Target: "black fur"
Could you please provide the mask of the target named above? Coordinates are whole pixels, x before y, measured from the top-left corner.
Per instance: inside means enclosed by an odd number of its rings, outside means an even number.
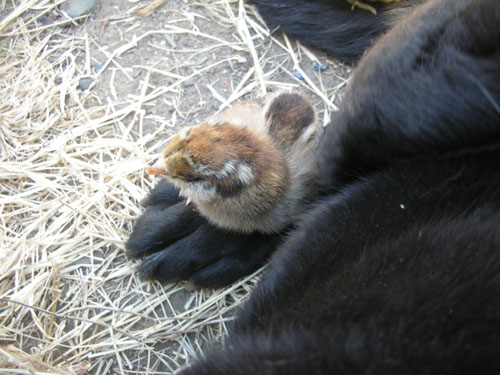
[[[164,282],[176,282],[188,279],[192,286],[215,288],[225,286],[258,269],[269,257],[281,241],[282,235],[265,235],[257,233],[245,236],[218,228],[212,225],[196,211],[193,205],[186,206],[186,201],[179,198],[179,190],[166,180],[162,180],[143,203],[146,207],[145,212],[138,219],[126,244],[127,255],[132,258],[146,257],[137,270],[143,279],[154,279]]]
[[[182,201],[179,197],[179,191],[172,185],[165,180],[162,180],[144,201],[142,205],[146,206],[146,210],[137,221],[134,226],[133,232],[126,243],[127,255],[132,258],[137,258],[160,250],[192,233],[200,226],[203,220],[193,207],[186,207],[185,201]]]
[[[349,63],[356,62],[379,35],[387,30],[400,18],[415,6],[423,2],[425,0],[405,0],[401,3],[387,4],[365,1],[378,10],[377,16],[365,10],[357,9],[353,10],[352,5],[345,0],[250,0],[249,3],[256,5],[261,15],[272,29],[276,28],[280,31],[298,39],[308,45],[322,50],[334,57]]]
[[[177,282],[183,280],[189,280],[190,284],[199,287],[206,287],[215,288],[225,286],[254,271],[262,265],[276,248],[280,241],[280,236],[265,235],[257,233],[245,236],[220,229],[204,221],[195,231],[162,249],[146,258],[142,263],[139,271],[142,278],[147,279],[154,279],[164,282]],[[185,221],[179,221],[179,224],[190,226],[192,224]],[[199,221],[205,219],[198,216]],[[154,230],[159,230],[157,225]]]
[[[223,349],[213,353],[185,370],[183,374],[459,374],[464,373],[497,374],[500,370],[500,92],[500,2],[496,0],[432,0],[421,6],[380,40],[362,60],[352,79],[341,110],[327,128],[318,152],[324,194],[301,219],[272,256],[265,275],[238,316]],[[225,236],[221,236],[222,248],[214,247],[220,233],[202,230],[196,240],[197,249],[193,253],[178,240],[176,254],[169,254],[169,266],[185,262],[185,257],[202,262],[216,254],[221,269],[230,274],[237,249],[225,252]],[[305,23],[324,22],[322,18],[311,18],[303,11],[293,16]],[[258,263],[265,258],[258,250],[254,259],[248,245],[243,251],[251,262]],[[256,249],[264,249],[266,256],[275,244],[263,238]],[[170,239],[170,228],[158,224],[153,230]],[[319,0],[306,2],[313,9],[330,4]],[[210,280],[225,281],[225,273],[213,273]],[[244,246],[252,242],[242,235],[233,238]],[[182,276],[187,279],[196,276],[195,268]],[[130,238],[139,243],[142,235],[135,232]],[[334,38],[321,41],[327,50]],[[146,262],[144,269],[162,270],[154,264],[150,269]],[[332,13],[340,3],[331,1]],[[259,10],[266,17],[266,7]]]
[[[500,135],[498,120],[500,113],[500,87],[498,78],[500,74],[500,13],[496,3],[489,1],[474,2],[458,0],[441,5],[432,3],[425,5],[378,42],[360,63],[353,77],[341,111],[335,114],[322,140],[320,163],[325,186],[347,182],[354,177],[381,169],[395,160],[423,154],[430,156],[487,146],[498,142]]]
[[[423,374],[497,373],[500,368],[500,311],[500,172],[492,167],[500,156],[500,147],[496,151],[400,162],[388,169],[359,180],[335,196],[325,198],[304,217],[303,225],[293,233],[273,257],[266,275],[237,319],[225,349],[186,370],[186,374],[384,374]]]

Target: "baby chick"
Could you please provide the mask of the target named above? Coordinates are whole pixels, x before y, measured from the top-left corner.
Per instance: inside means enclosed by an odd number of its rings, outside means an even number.
[[[258,231],[264,233],[277,233],[290,224],[291,218],[301,212],[314,193],[315,169],[313,152],[319,130],[312,107],[300,93],[282,93],[271,95],[261,102],[255,100],[236,105],[219,115],[212,117],[203,124],[184,128],[169,142],[158,161],[148,170],[148,174],[162,174],[180,190],[180,194],[195,204],[200,213],[217,226],[235,231],[247,233]]]

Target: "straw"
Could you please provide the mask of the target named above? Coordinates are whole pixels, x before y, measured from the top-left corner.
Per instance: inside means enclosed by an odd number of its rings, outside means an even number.
[[[145,168],[180,127],[196,122],[238,101],[278,89],[299,88],[306,92],[326,121],[346,81],[323,54],[310,50],[306,53],[299,44],[271,33],[252,8],[241,2],[222,0],[171,9],[158,0],[145,5],[129,0],[120,11],[102,3],[94,15],[69,28],[61,28],[61,21],[40,25],[41,16],[57,15],[57,7],[62,1],[34,0],[1,3],[0,46],[0,265],[0,374],[94,374],[175,373],[211,345],[222,340],[237,309],[243,304],[262,273],[262,269],[230,286],[219,290],[185,291],[183,283],[166,285],[139,280],[135,272],[136,263],[125,258],[124,243],[142,209],[139,203],[157,181],[145,173]],[[114,28],[120,30],[116,39],[105,44],[86,29],[93,21],[104,35]],[[143,45],[164,58],[153,61],[129,58],[143,53]],[[326,72],[313,72],[311,56],[329,66]],[[79,88],[82,79],[94,80],[88,89]],[[305,78],[302,82],[291,73],[298,68]],[[190,48],[191,41],[202,43],[202,48]],[[152,29],[149,17],[161,19]],[[109,13],[103,19],[98,12],[106,7]],[[124,89],[126,83],[135,85],[131,92]]]

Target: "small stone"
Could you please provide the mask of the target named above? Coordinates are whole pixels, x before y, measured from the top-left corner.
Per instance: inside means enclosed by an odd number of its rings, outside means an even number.
[[[195,284],[191,281],[188,281],[184,286],[184,290],[189,293],[191,293],[197,290],[198,289]]]
[[[44,15],[44,16],[39,17],[38,20],[42,25],[49,25],[53,23],[53,20],[48,17]]]
[[[89,78],[83,78],[79,80],[78,88],[79,88],[83,90],[87,90],[94,81],[93,79]]]
[[[68,0],[60,6],[61,11],[65,12],[69,17],[74,18],[84,15],[90,12],[96,0]]]

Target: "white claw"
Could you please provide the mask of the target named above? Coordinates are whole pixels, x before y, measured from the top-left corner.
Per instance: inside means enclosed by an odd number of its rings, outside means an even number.
[[[188,206],[192,201],[192,199],[191,198],[187,198],[186,202],[186,206]]]

